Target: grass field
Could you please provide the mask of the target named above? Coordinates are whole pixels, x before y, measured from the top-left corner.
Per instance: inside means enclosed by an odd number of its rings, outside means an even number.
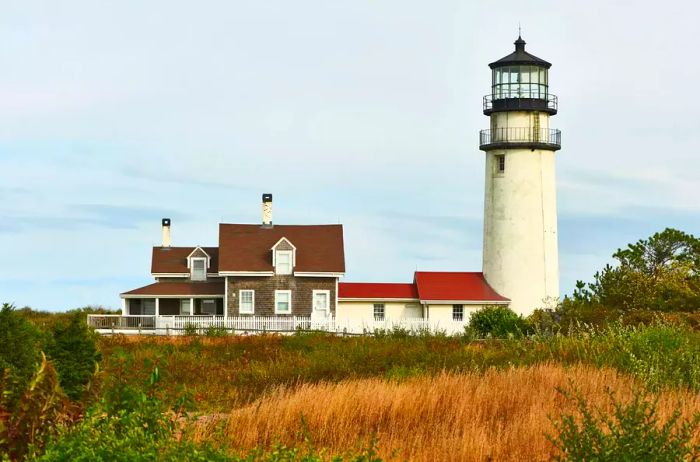
[[[161,372],[160,398],[173,403],[182,394],[191,397],[189,410],[201,418],[185,434],[195,442],[207,441],[228,451],[273,447],[276,442],[295,447],[307,440],[333,454],[364,447],[376,436],[381,457],[390,460],[546,460],[558,452],[544,435],[556,432],[551,421],[575,409],[575,403],[565,398],[558,389],[579,390],[592,405],[610,411],[612,402],[606,391],[613,390],[623,402],[646,389],[659,399],[658,420],[663,423],[678,408],[686,419],[700,410],[700,335],[695,331],[671,325],[641,328],[612,327],[599,331],[583,331],[564,336],[482,341],[436,336],[410,337],[403,333],[374,337],[339,337],[317,334],[222,337],[105,337],[99,340],[105,375],[137,385],[145,381],[156,364]]]
[[[558,392],[556,388],[570,389],[575,386],[595,405],[610,411],[611,403],[606,391],[613,388],[621,400],[628,401],[639,388],[631,378],[608,368],[601,369],[589,366],[564,366],[544,364],[503,370],[491,369],[483,373],[442,373],[432,377],[421,377],[400,381],[375,378],[281,388],[251,404],[232,411],[222,430],[216,419],[199,423],[194,435],[197,440],[214,441],[220,445],[241,448],[268,447],[278,441],[291,445],[297,442],[300,434],[306,434],[316,445],[338,452],[366,444],[374,435],[378,439],[379,453],[385,459],[426,461],[495,461],[548,460],[555,450],[544,434],[556,432],[549,417],[557,417],[563,412],[574,412],[575,405]],[[700,410],[700,397],[695,393],[673,390],[659,394],[659,418],[666,420],[680,405],[686,418]]]
[[[317,333],[247,336],[97,336],[86,328],[82,318],[74,317],[65,326],[59,319],[33,316],[43,330],[36,333],[8,308],[3,309],[6,343],[34,348],[34,357],[27,356],[22,349],[5,350],[5,356],[33,374],[20,389],[8,375],[0,377],[0,450],[10,451],[10,460],[46,460],[205,461],[318,462],[322,461],[375,462],[382,460],[552,460],[591,460],[591,448],[602,453],[631,455],[629,460],[693,460],[700,452],[700,333],[688,325],[664,321],[648,326],[632,327],[614,323],[598,329],[580,328],[561,334],[542,334],[476,341],[472,336],[412,335],[404,331],[378,332],[371,336],[339,336]],[[39,358],[42,364],[34,370],[32,358]],[[50,353],[45,359],[38,348]]]
[[[653,389],[666,386],[684,387],[700,392],[700,332],[669,325],[637,329],[626,327],[612,327],[599,331],[586,331],[565,336],[527,338],[504,341],[470,341],[462,338],[433,336],[415,337],[398,334],[381,337],[339,337],[320,334],[303,334],[291,336],[231,336],[219,338],[195,337],[103,337],[99,342],[106,374],[137,384],[145,382],[154,364],[161,366],[164,394],[173,398],[186,391],[192,396],[197,410],[220,412],[250,403],[276,387],[363,378],[400,379],[417,376],[432,376],[445,372],[482,372],[489,369],[552,363],[566,365],[587,364],[599,367],[609,367],[637,378],[640,382]]]

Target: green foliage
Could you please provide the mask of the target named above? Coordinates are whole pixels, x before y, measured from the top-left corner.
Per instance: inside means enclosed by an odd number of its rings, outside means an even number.
[[[199,333],[197,325],[192,323],[186,323],[183,329],[183,335],[188,336],[195,336]]]
[[[51,363],[42,355],[41,364],[26,388],[16,400],[10,399],[10,395],[4,392],[0,398],[0,455],[5,454],[12,460],[20,460],[24,457],[38,453],[49,438],[63,425],[73,418],[74,411],[68,402],[60,387],[57,374]]]
[[[82,314],[84,320],[87,314],[121,314],[121,310],[112,310],[97,306],[87,306],[85,307],[73,309],[66,312],[51,312],[31,309],[30,307],[24,307],[17,310],[17,314],[29,321],[40,330],[43,332],[48,332],[58,323],[66,323],[73,315]]]
[[[96,339],[98,335],[88,328],[83,314],[79,312],[71,315],[67,322],[55,324],[46,342],[45,350],[47,355],[54,363],[58,371],[61,385],[64,391],[71,399],[76,400],[81,396],[94,373],[101,356],[97,350]]]
[[[228,333],[227,328],[219,326],[211,325],[206,329],[205,334],[208,337],[223,337],[229,334]]]
[[[100,403],[91,408],[83,420],[73,427],[64,427],[58,436],[47,445],[44,453],[27,460],[44,461],[86,462],[95,460],[125,462],[185,461],[189,462],[222,461],[267,461],[271,462],[320,461],[330,460],[322,450],[317,450],[308,440],[299,448],[277,445],[270,450],[258,449],[242,455],[233,454],[206,444],[193,443],[187,433],[189,420],[183,412],[182,399],[173,407],[169,407],[159,398],[160,388],[160,369],[156,366],[152,370],[148,379],[139,390],[123,381],[114,381],[109,385],[111,389]],[[376,440],[373,440],[369,448],[347,459],[342,456],[329,458],[334,461],[381,462],[376,455]]]
[[[41,348],[41,336],[38,330],[29,322],[19,315],[12,305],[3,304],[0,314],[0,375],[7,369],[10,375],[5,382],[5,387],[11,387],[17,390],[24,390],[35,370],[41,358],[40,354]]]
[[[362,449],[357,452],[349,451],[345,454],[332,456],[322,449],[318,450],[309,439],[305,439],[303,444],[299,447],[290,447],[279,444],[273,446],[270,450],[261,449],[256,449],[244,455],[237,456],[233,460],[237,462],[324,462],[328,461],[333,462],[380,462],[383,460],[378,456],[377,445],[377,441],[374,436],[369,443],[368,447]]]
[[[588,284],[578,281],[573,296],[564,301],[564,311],[572,311],[590,309],[602,309],[614,316],[622,312],[634,310],[683,311],[697,311],[700,307],[700,239],[678,230],[669,228],[617,251],[613,256],[618,263],[615,267],[608,265],[594,275],[594,281]]]
[[[613,409],[611,413],[591,406],[580,392],[569,393],[559,390],[568,399],[576,404],[579,415],[566,414],[552,421],[558,433],[555,437],[548,435],[549,439],[562,453],[554,459],[560,461],[612,462],[625,461],[634,462],[644,460],[670,462],[696,460],[700,459],[700,447],[692,444],[694,433],[699,429],[700,413],[690,420],[680,421],[681,413],[677,409],[667,421],[659,421],[657,413],[657,400],[642,393],[636,393],[628,404],[617,399],[613,393],[609,392]]]
[[[183,440],[177,441],[173,437],[177,428],[180,409],[168,409],[158,398],[157,393],[160,379],[159,368],[154,367],[148,380],[141,389],[135,390],[123,381],[111,381],[112,389],[101,402],[92,407],[80,423],[72,427],[65,427],[56,439],[48,444],[44,453],[32,460],[45,461],[92,461],[96,460],[111,461],[218,461],[229,460],[208,446],[196,445]]]
[[[518,337],[525,333],[526,327],[525,320],[508,308],[499,306],[486,307],[472,314],[469,323],[469,328],[473,330],[479,338],[485,338],[490,337],[495,338],[501,338]]]

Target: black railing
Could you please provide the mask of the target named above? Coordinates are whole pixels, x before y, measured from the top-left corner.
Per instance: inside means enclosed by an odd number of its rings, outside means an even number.
[[[558,110],[558,100],[557,96],[551,94],[543,95],[540,93],[516,92],[510,92],[497,95],[486,95],[483,99],[483,112],[488,115],[493,112],[516,110],[537,110],[547,112],[555,115]]]
[[[561,145],[561,131],[557,129],[536,128],[524,127],[508,127],[506,128],[489,129],[480,131],[480,149],[485,150],[500,148],[517,147],[523,147],[556,150],[560,149]]]

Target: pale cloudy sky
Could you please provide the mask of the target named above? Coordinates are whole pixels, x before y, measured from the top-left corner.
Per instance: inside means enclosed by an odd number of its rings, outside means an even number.
[[[700,101],[697,18],[700,8],[692,1],[449,1],[277,1],[3,0],[0,6],[0,242],[4,257],[0,270],[0,300],[54,311],[92,304],[119,307],[118,293],[150,282],[150,246],[160,243],[160,217],[172,217],[174,245],[216,245],[218,222],[259,222],[261,192],[273,192],[276,223],[344,223],[349,280],[410,281],[414,270],[481,270],[484,155],[478,148],[478,130],[489,126],[481,110],[481,97],[489,91],[490,73],[487,64],[511,52],[520,21],[529,51],[553,63],[550,90],[560,98],[560,111],[551,124],[564,132],[557,162],[562,293],[570,293],[576,279],[589,280],[617,248],[670,225],[700,235],[698,106]]]

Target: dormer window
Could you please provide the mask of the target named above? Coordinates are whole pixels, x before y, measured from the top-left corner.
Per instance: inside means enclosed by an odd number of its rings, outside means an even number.
[[[293,274],[293,272],[296,262],[296,248],[287,238],[283,237],[272,247],[272,262],[276,274],[285,275]]]
[[[198,246],[187,256],[187,265],[190,270],[190,276],[192,281],[206,281],[208,269],[210,268],[211,262],[211,257],[204,249]]]
[[[207,258],[191,258],[191,279],[194,281],[206,281],[207,263]]]
[[[276,250],[276,259],[275,272],[278,274],[292,274],[292,250]]]

